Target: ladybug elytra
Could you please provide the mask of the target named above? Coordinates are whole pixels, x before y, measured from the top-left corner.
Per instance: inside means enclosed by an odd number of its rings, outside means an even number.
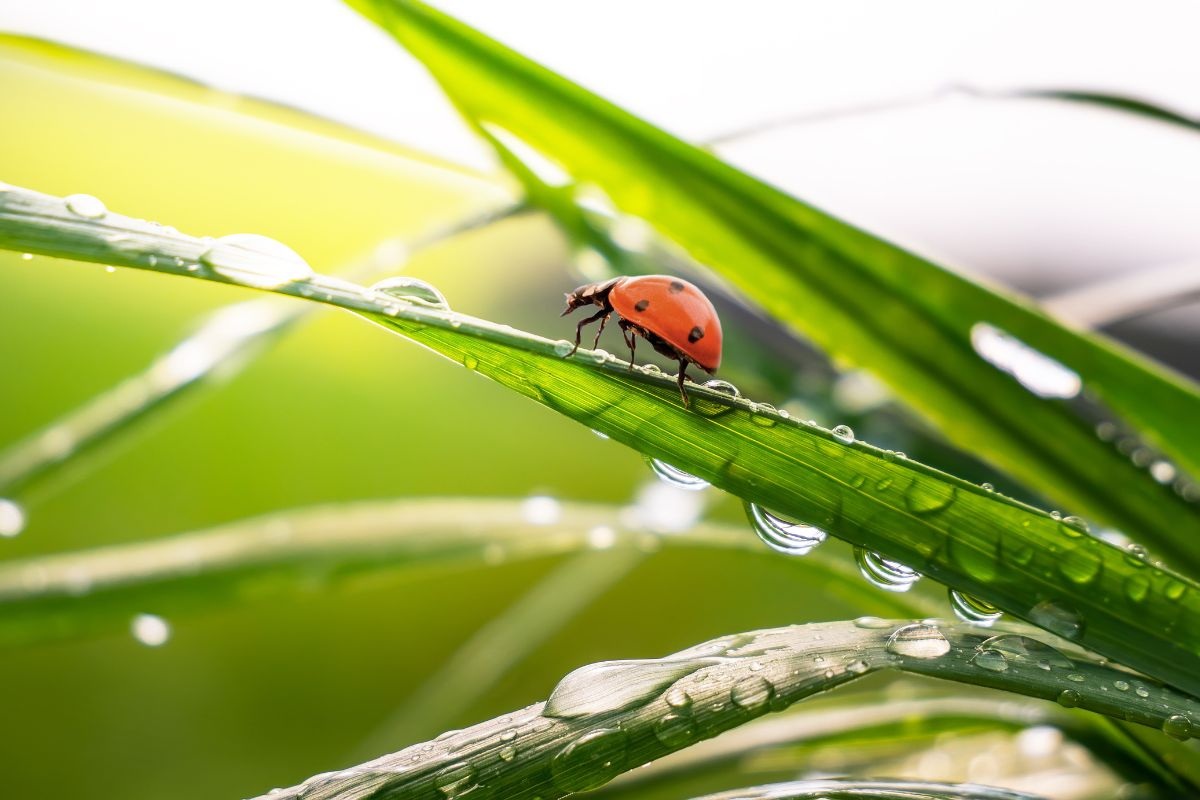
[[[630,369],[634,363],[637,336],[642,336],[658,353],[679,361],[678,385],[684,406],[690,405],[684,387],[687,365],[692,362],[710,374],[715,372],[721,363],[722,335],[720,323],[713,305],[696,286],[679,278],[663,275],[619,277],[606,281],[584,285],[566,295],[567,307],[561,315],[567,315],[579,307],[594,305],[600,307],[596,313],[580,321],[577,326],[574,346],[568,356],[579,349],[583,326],[598,320],[600,324],[593,345],[594,349],[609,318],[615,310],[618,315],[618,324],[631,352]]]

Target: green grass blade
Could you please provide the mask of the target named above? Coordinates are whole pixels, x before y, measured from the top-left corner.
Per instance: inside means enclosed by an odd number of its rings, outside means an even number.
[[[0,247],[103,262],[271,290],[350,309],[520,393],[652,457],[662,459],[740,497],[820,527],[842,539],[900,561],[941,582],[1183,690],[1200,695],[1200,584],[1086,534],[1072,518],[1061,519],[866,443],[841,441],[830,431],[793,421],[771,408],[705,388],[691,388],[693,409],[681,407],[674,381],[649,368],[635,370],[601,352],[582,351],[568,360],[569,342],[549,340],[412,299],[411,303],[313,272],[289,258],[234,249],[104,210],[96,199],[69,201],[12,187],[0,192]]]
[[[873,620],[801,625],[723,637],[661,659],[603,663],[578,669],[561,681],[549,700],[345,770],[318,775],[301,785],[273,792],[274,800],[315,800],[423,797],[449,785],[464,791],[476,786],[512,800],[535,797],[556,798],[597,787],[624,772],[874,671],[891,669],[1001,689],[1134,720],[1182,735],[1192,730],[1200,704],[1169,689],[1149,688],[1126,673],[1073,655],[1069,657],[1024,636],[1025,628],[992,632],[961,624],[911,624]],[[1004,669],[995,669],[997,647],[1004,652]],[[1107,690],[1118,682],[1134,684],[1130,691]],[[1039,660],[1052,663],[1049,671],[1039,666]]]
[[[870,797],[874,800],[1038,800],[1040,796],[1009,789],[972,784],[950,784],[920,781],[892,781],[836,779],[796,781],[752,787],[706,795],[693,800],[853,800]]]
[[[0,564],[0,646],[10,647],[50,640],[124,630],[133,616],[149,607],[170,618],[197,613],[247,597],[307,589],[314,575],[324,576],[323,585],[336,586],[339,579],[398,570],[418,570],[442,563],[480,569],[498,556],[507,563],[588,552],[599,546],[641,555],[649,544],[655,548],[712,549],[775,556],[743,527],[703,523],[685,532],[662,537],[626,523],[617,507],[564,502],[560,519],[554,526],[531,528],[519,501],[464,498],[433,499],[360,502],[282,512],[209,529],[83,551],[11,560]],[[801,580],[822,585],[831,593],[853,595],[867,614],[922,616],[938,613],[936,608],[917,593],[862,592],[862,580],[848,559],[818,550],[805,559],[789,559]],[[612,541],[596,542],[594,532],[598,527],[612,530]]]
[[[956,442],[970,447],[1033,487],[1078,512],[1121,528],[1176,565],[1200,568],[1200,557],[1191,540],[1200,516],[1195,507],[1094,434],[1095,419],[1085,419],[1061,399],[1036,397],[1009,375],[982,359],[971,342],[994,328],[1078,372],[1088,395],[1106,405],[1088,408],[1091,415],[1117,415],[1191,474],[1200,474],[1200,396],[1192,384],[1102,337],[1069,331],[1028,304],[973,283],[793,199],[649,125],[423,4],[401,0],[351,0],[350,4],[393,34],[430,69],[469,120],[483,131],[502,129],[566,169],[574,180],[599,186],[624,211],[644,218],[779,319],[812,338],[831,354],[873,370],[903,399],[933,420]]]

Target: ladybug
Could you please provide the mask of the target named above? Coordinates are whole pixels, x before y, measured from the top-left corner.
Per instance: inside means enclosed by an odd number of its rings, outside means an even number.
[[[625,341],[631,352],[630,369],[634,364],[637,337],[641,336],[660,354],[679,361],[678,384],[684,407],[690,406],[684,387],[685,374],[688,363],[694,363],[710,374],[715,373],[721,362],[722,332],[719,320],[713,305],[697,286],[666,274],[632,277],[619,277],[606,281],[584,285],[565,295],[567,307],[560,316],[565,316],[581,306],[596,305],[600,310],[577,323],[574,347],[566,356],[573,355],[579,347],[583,326],[601,320],[593,345],[594,349],[611,314],[615,311]]]

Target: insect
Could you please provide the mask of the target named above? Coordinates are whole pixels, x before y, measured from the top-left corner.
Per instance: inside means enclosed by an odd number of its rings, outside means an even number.
[[[679,361],[678,384],[684,407],[690,406],[684,386],[687,366],[692,362],[711,374],[721,365],[722,333],[720,323],[713,305],[697,287],[686,281],[665,274],[634,277],[619,277],[606,281],[584,285],[566,294],[567,307],[562,317],[583,306],[596,305],[600,310],[577,323],[574,347],[567,356],[574,354],[579,347],[583,328],[590,323],[600,321],[593,345],[594,350],[609,318],[615,310],[624,340],[631,351],[630,368],[634,365],[637,337],[641,336],[660,354]]]

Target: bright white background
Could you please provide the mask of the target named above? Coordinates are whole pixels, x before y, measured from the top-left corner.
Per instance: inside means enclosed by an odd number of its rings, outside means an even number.
[[[999,4],[935,0],[908,2],[556,2],[552,0],[445,0],[436,5],[676,134],[697,141],[770,119],[928,97],[957,84],[983,89],[1066,88],[1123,92],[1200,117],[1200,65],[1195,57],[1200,7],[1190,2],[1010,2]],[[1200,133],[1103,110],[1030,100],[974,100],[952,93],[932,101],[820,119],[742,140],[721,150],[727,157],[822,207],[960,268],[986,273],[1045,295],[1108,276],[1188,261],[1200,255]],[[0,29],[37,35],[169,69],[228,90],[273,98],[475,166],[490,163],[421,68],[389,38],[335,0],[209,0],[203,3],[156,0],[2,0]],[[1158,333],[1177,334],[1198,315],[1185,308],[1148,319]]]

